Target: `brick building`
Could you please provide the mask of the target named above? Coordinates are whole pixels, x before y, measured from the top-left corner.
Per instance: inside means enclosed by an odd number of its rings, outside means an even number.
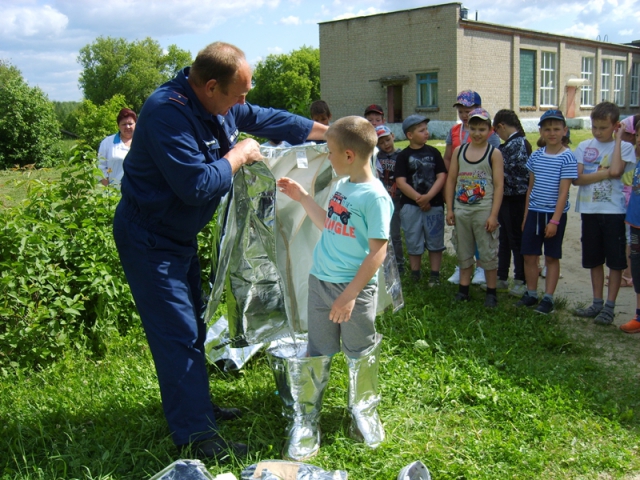
[[[377,103],[383,106],[389,123],[397,123],[412,113],[421,113],[433,120],[429,130],[442,135],[458,118],[452,106],[459,91],[472,88],[481,94],[484,106],[492,115],[501,108],[510,108],[517,112],[525,124],[535,126],[539,117],[546,109],[561,108],[576,127],[584,127],[593,106],[604,99],[619,104],[623,116],[640,113],[640,42],[623,45],[528,30],[466,19],[466,11],[460,2],[319,23],[322,98],[328,102],[335,118],[353,114],[361,115],[368,104]]]

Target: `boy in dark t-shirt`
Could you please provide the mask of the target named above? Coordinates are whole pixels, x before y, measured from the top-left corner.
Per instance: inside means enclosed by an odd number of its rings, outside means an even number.
[[[403,130],[409,141],[409,146],[398,154],[395,168],[396,184],[402,193],[400,217],[409,256],[412,279],[419,280],[421,276],[420,268],[422,255],[425,249],[429,251],[430,271],[429,287],[440,283],[439,275],[444,247],[444,201],[442,192],[446,179],[446,169],[440,151],[426,144],[429,137],[427,124],[430,120],[420,115],[413,114],[403,121]]]
[[[376,128],[376,133],[378,137],[378,151],[376,159],[376,168],[378,177],[385,187],[393,202],[394,208],[394,212],[391,221],[390,230],[391,240],[398,269],[400,274],[404,273],[404,258],[401,231],[400,212],[400,200],[402,195],[397,187],[395,179],[395,169],[396,161],[401,149],[396,149],[394,143],[395,136],[386,125],[381,125]]]

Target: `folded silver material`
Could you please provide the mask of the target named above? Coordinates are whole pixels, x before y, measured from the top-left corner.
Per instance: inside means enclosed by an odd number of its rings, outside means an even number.
[[[326,145],[307,145],[287,148],[262,148],[266,160],[241,168],[234,177],[231,193],[224,198],[220,205],[212,242],[215,247],[212,257],[216,268],[212,275],[211,290],[205,314],[208,332],[205,350],[210,361],[219,356],[214,350],[244,347],[307,332],[308,277],[311,267],[313,250],[322,232],[308,218],[302,206],[277,190],[275,182],[278,177],[287,176],[299,182],[314,198],[319,205],[326,205],[337,177],[331,168]],[[394,256],[391,248],[377,278],[381,287],[378,291],[378,313],[393,303],[394,311],[403,305],[401,286]],[[228,328],[213,328],[220,316],[217,308],[224,292],[226,301]]]
[[[330,376],[331,357],[326,356],[312,357],[306,357],[307,343],[293,343],[286,345],[281,345],[267,350],[279,395],[283,403],[283,414],[289,422],[286,428],[286,442],[283,451],[283,458],[300,461],[310,458],[317,454],[320,446],[320,438],[319,421],[323,398]]]
[[[380,350],[382,335],[377,333],[375,344],[359,358],[346,357],[349,373],[349,408],[351,415],[350,435],[357,440],[364,441],[369,447],[376,448],[385,438],[384,430],[377,411],[377,406],[381,400],[378,394],[378,375]]]

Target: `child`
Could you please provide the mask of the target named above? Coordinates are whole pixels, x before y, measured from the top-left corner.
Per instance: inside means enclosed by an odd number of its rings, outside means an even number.
[[[572,180],[577,178],[577,162],[571,151],[562,145],[562,138],[568,133],[563,113],[554,109],[545,112],[541,117],[539,124],[539,131],[546,145],[532,154],[527,163],[527,168],[530,173],[529,186],[527,191],[521,248],[521,252],[524,256],[527,290],[516,305],[531,307],[538,304],[537,284],[539,275],[538,258],[542,253],[543,244],[547,268],[544,297],[535,311],[542,314],[548,314],[554,312],[553,297],[559,276],[559,261],[562,256],[562,244],[567,218],[566,212],[569,208],[569,190]]]
[[[503,160],[501,152],[488,143],[488,139],[493,134],[489,113],[480,107],[469,112],[469,124],[471,143],[465,143],[454,150],[446,186],[447,221],[448,225],[455,225],[453,241],[456,249],[460,270],[459,291],[455,298],[456,301],[470,301],[469,290],[473,265],[473,258],[476,244],[483,262],[487,283],[485,306],[489,308],[497,307],[497,287],[498,222],[498,214],[503,194]]]
[[[376,167],[378,172],[378,177],[386,188],[393,202],[394,210],[390,225],[391,239],[398,269],[401,275],[404,271],[404,260],[401,231],[400,209],[401,209],[400,203],[401,193],[397,187],[395,176],[395,168],[398,155],[401,150],[396,148],[394,143],[395,137],[389,128],[384,125],[376,127],[376,133],[378,137],[377,144],[378,150]]]
[[[631,239],[630,243],[631,251],[631,272],[633,280],[633,285],[636,295],[636,316],[628,322],[620,326],[621,330],[626,333],[640,333],[640,162],[638,160],[634,173],[632,185],[632,191],[630,197],[626,215],[626,223],[631,227]],[[636,156],[640,159],[640,120],[635,126],[636,152]],[[618,138],[618,130],[615,137]]]
[[[593,297],[593,302],[589,307],[576,309],[575,314],[581,317],[594,318],[594,323],[601,325],[610,325],[614,319],[614,308],[621,281],[622,273],[627,268],[626,249],[625,214],[626,210],[622,182],[620,178],[624,172],[633,170],[635,161],[634,147],[629,143],[622,141],[622,129],[619,122],[619,108],[613,102],[601,102],[595,106],[591,113],[591,118],[593,139],[581,142],[574,153],[578,163],[578,178],[572,183],[579,186],[576,210],[582,216],[582,267],[590,269]],[[604,266],[605,261],[609,269],[608,293],[606,303],[603,298],[605,276]]]
[[[314,200],[297,182],[285,177],[277,181],[278,189],[294,200],[301,203],[311,220],[323,233],[313,252],[313,262],[309,278],[308,329],[308,356],[304,361],[313,362],[316,357],[330,358],[341,350],[346,354],[349,371],[349,407],[352,419],[351,432],[373,448],[384,440],[384,431],[375,408],[379,401],[377,393],[377,368],[381,337],[375,331],[375,317],[377,298],[377,272],[385,257],[393,204],[383,185],[375,177],[370,169],[369,160],[377,143],[377,135],[371,124],[361,117],[349,116],[340,119],[330,126],[326,134],[330,162],[337,175],[347,177],[337,181],[328,211],[319,206]],[[306,369],[302,366],[300,373],[308,374],[293,391],[301,394],[312,386],[317,389],[318,411],[310,412],[305,398],[301,398],[299,409],[315,419],[289,435],[286,457],[298,460],[315,455],[319,447],[319,434],[317,422],[323,392],[326,388],[328,376],[319,382],[313,368]]]
[[[400,213],[401,223],[405,236],[412,278],[415,282],[421,279],[421,259],[426,247],[429,253],[430,271],[429,287],[440,283],[439,275],[444,247],[444,218],[442,190],[446,180],[446,170],[441,155],[437,149],[426,144],[429,137],[427,124],[430,120],[416,113],[406,118],[401,125],[410,145],[399,153],[396,163],[396,182],[402,194],[400,201],[401,208]]]
[[[529,181],[529,173],[526,167],[526,163],[533,149],[526,138],[521,124],[517,115],[514,111],[504,109],[497,112],[493,120],[493,126],[494,130],[504,142],[500,147],[504,162],[504,193],[499,213],[500,235],[497,290],[508,289],[508,277],[511,260],[511,255],[513,251],[514,269],[514,287],[508,292],[512,295],[520,297],[526,292],[524,269],[524,259],[520,251],[526,197]]]
[[[327,126],[329,126],[332,116],[328,104],[323,100],[315,100],[310,106],[310,115],[312,120]]]
[[[375,127],[385,124],[384,112],[381,106],[376,104],[372,104],[365,109],[364,116],[371,124]]]
[[[472,90],[464,90],[457,95],[456,103],[452,106],[456,108],[460,122],[452,127],[447,136],[445,142],[446,146],[444,156],[445,167],[449,170],[453,151],[459,146],[470,142],[468,120],[470,111],[476,108],[480,108],[482,101],[480,95],[476,92]],[[486,283],[485,273],[480,264],[478,253],[476,248],[477,267],[472,280],[472,284],[482,284]],[[500,146],[500,138],[493,132],[489,139],[489,144],[497,148]],[[456,267],[454,274],[447,280],[451,283],[458,284],[460,279],[459,267]]]

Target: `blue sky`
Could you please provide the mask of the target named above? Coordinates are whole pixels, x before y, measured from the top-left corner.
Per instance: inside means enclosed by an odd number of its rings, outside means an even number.
[[[0,0],[0,58],[18,67],[30,85],[37,85],[53,100],[82,100],[82,93],[78,87],[79,66],[76,61],[79,49],[101,36],[123,37],[130,40],[152,37],[164,47],[173,44],[194,54],[203,47],[216,40],[228,41],[242,48],[252,64],[272,53],[286,53],[305,45],[318,47],[318,22],[445,3],[441,1],[385,0],[329,0],[325,2],[305,0],[229,0],[225,2],[208,0]],[[470,11],[470,20],[478,13],[478,20],[512,26],[594,39],[599,37],[618,44],[640,39],[640,0],[470,0],[461,3]]]

